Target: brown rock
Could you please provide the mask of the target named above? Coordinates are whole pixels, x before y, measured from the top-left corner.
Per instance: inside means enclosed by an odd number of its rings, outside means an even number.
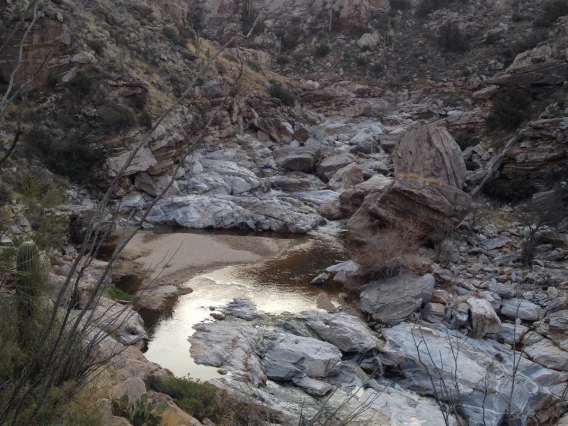
[[[465,183],[466,167],[460,147],[445,128],[423,123],[417,123],[409,128],[401,137],[392,155],[396,176],[407,174],[416,174],[422,177],[439,179],[449,185],[460,189],[464,187]]]

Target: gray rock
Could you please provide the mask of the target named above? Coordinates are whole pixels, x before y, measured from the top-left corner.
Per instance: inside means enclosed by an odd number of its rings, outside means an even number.
[[[362,311],[372,315],[374,320],[387,324],[396,324],[401,322],[420,307],[422,303],[422,288],[420,279],[408,275],[404,275],[381,281],[372,282],[364,286],[360,296],[361,306]]]
[[[275,163],[281,168],[287,170],[308,172],[312,170],[320,154],[320,150],[309,147],[300,147],[296,148],[290,147],[278,148],[273,152]]]
[[[542,318],[543,314],[543,310],[537,305],[529,301],[516,298],[504,300],[501,309],[501,314],[508,317],[513,319],[520,318],[521,320],[532,321],[536,321]]]
[[[550,339],[543,339],[533,344],[523,347],[523,352],[527,354],[534,362],[551,369],[563,371],[568,371],[568,352],[559,347]]]
[[[499,333],[501,330],[501,322],[490,302],[484,299],[471,298],[467,300],[470,310],[470,316],[472,327],[472,337],[476,338],[480,338],[489,333]]]
[[[435,392],[447,400],[451,398],[461,401],[468,424],[476,425],[499,426],[506,420],[509,403],[509,397],[513,381],[513,359],[512,352],[502,345],[490,341],[469,339],[459,333],[447,330],[443,325],[430,326],[402,323],[392,328],[383,330],[383,335],[387,342],[385,357],[390,358],[399,365],[405,377],[400,383],[405,386],[431,395]],[[513,417],[517,424],[524,424],[541,409],[545,409],[552,401],[552,394],[544,387],[558,380],[558,374],[521,358],[515,379],[515,391],[513,395]],[[459,346],[459,360],[456,364],[455,353]],[[539,382],[546,376],[545,382]],[[444,391],[440,388],[445,383]]]
[[[423,319],[429,322],[433,323],[442,322],[444,319],[446,311],[445,305],[438,303],[426,303],[423,309],[421,314]]]
[[[492,250],[496,249],[501,248],[509,244],[511,240],[508,238],[498,237],[500,238],[495,238],[482,241],[478,245],[486,250]]]
[[[144,203],[144,199],[140,193],[133,191],[123,198],[120,203],[119,212],[122,213],[129,213],[133,211],[137,210],[143,207]]]
[[[310,283],[313,284],[321,284],[327,280],[328,280],[330,276],[326,273],[321,273],[313,279]]]
[[[308,394],[320,397],[326,396],[332,392],[335,388],[331,385],[325,382],[305,376],[300,378],[294,378],[292,382],[303,390]]]
[[[359,265],[356,263],[352,261],[346,261],[326,268],[325,271],[329,273],[336,273],[344,271],[347,272],[355,272],[359,269]]]
[[[112,398],[118,400],[125,395],[127,395],[130,401],[134,401],[139,398],[142,394],[146,393],[146,386],[144,382],[141,378],[137,377],[131,377],[113,387],[112,392]]]
[[[324,340],[332,344],[338,348],[343,352],[354,352],[363,353],[377,349],[379,341],[370,328],[357,317],[343,313],[335,314],[320,314],[306,318],[306,324]]]
[[[363,175],[361,169],[357,163],[351,163],[351,164],[341,169],[334,173],[329,182],[329,187],[334,190],[341,192],[355,185],[359,184],[363,182]]]
[[[290,380],[297,377],[302,377],[304,374],[312,378],[324,378],[333,368],[337,364],[341,361],[341,353],[338,348],[328,343],[307,337],[302,337],[289,334],[281,334],[273,341],[269,341],[265,356],[263,362],[266,368],[266,373],[267,377],[279,380]]]
[[[499,334],[503,339],[507,343],[511,345],[519,343],[529,329],[529,328],[521,324],[502,323],[501,327],[501,331]]]
[[[356,161],[356,158],[351,154],[345,153],[332,156],[325,159],[317,166],[317,173],[323,181],[327,181],[331,178],[336,171],[343,168]]]
[[[483,291],[479,293],[480,297],[488,301],[496,311],[500,309],[502,301],[502,298],[496,293],[489,291]]]
[[[500,283],[496,281],[489,281],[489,289],[494,293],[495,293],[504,299],[512,299],[515,295],[515,290],[510,284]]]
[[[158,194],[158,190],[155,183],[152,179],[148,174],[144,172],[140,172],[135,175],[135,179],[134,184],[135,188],[148,194],[155,198]]]
[[[431,301],[433,292],[436,284],[436,281],[433,275],[429,274],[426,274],[421,277],[420,281],[422,289],[422,299],[425,304]]]

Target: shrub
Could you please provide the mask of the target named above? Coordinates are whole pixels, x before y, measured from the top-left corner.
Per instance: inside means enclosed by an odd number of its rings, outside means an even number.
[[[94,86],[94,78],[86,73],[84,74],[80,74],[75,77],[69,81],[69,87],[73,93],[80,96],[80,97],[88,95],[93,92]]]
[[[471,146],[475,145],[476,141],[474,133],[463,132],[465,133],[459,133],[456,137],[455,139],[457,143],[460,147],[462,151]]]
[[[503,53],[506,60],[505,62],[508,66],[515,58],[518,54],[534,48],[541,42],[549,38],[548,31],[540,29],[542,30],[534,30],[529,34],[524,36],[523,38],[516,41],[507,49]]]
[[[274,98],[280,99],[284,105],[290,106],[294,106],[296,101],[296,97],[292,91],[283,86],[278,82],[272,80],[270,88],[270,96]]]
[[[151,116],[147,111],[143,111],[138,118],[138,124],[143,127],[147,129],[151,129],[153,125],[152,117]]]
[[[118,130],[128,128],[134,126],[137,122],[137,118],[133,110],[127,106],[119,104],[117,104],[110,107],[103,107],[99,109],[99,114],[101,118],[109,128],[111,130]]]
[[[523,178],[516,178],[511,180],[501,179],[486,183],[483,188],[483,192],[490,197],[500,201],[515,203],[530,198],[536,191],[535,187],[527,180]]]
[[[121,399],[112,401],[112,411],[113,415],[125,418],[134,426],[160,426],[162,423],[162,419],[161,415],[166,411],[166,406],[163,404],[158,404],[156,400],[148,401],[148,394],[142,394],[139,398],[132,402],[130,402],[128,395],[124,395]]]
[[[87,45],[99,56],[103,55],[104,51],[105,43],[103,40],[99,39],[91,39],[87,41]]]
[[[209,418],[216,422],[216,416],[220,411],[218,395],[218,389],[214,386],[208,383],[198,380],[194,380],[188,377],[182,378],[168,377],[151,384],[152,389],[158,392],[164,393],[172,397],[177,405],[182,409],[201,421],[205,418]]]
[[[243,7],[241,15],[241,25],[242,31],[244,35],[248,35],[258,16],[258,12],[254,8],[252,5],[252,2],[246,1],[243,3]],[[264,23],[259,19],[254,28],[251,35],[256,35],[261,34],[265,31],[266,27]]]
[[[541,15],[535,20],[535,26],[542,27],[548,27],[556,21],[560,17],[568,15],[568,0],[548,0],[544,5],[542,9]]]
[[[276,59],[276,62],[280,65],[285,65],[289,63],[290,62],[290,58],[288,56],[284,55],[278,55]]]
[[[12,196],[11,192],[8,187],[4,184],[0,182],[0,205],[6,204],[10,202],[12,198]]]
[[[530,117],[530,113],[532,97],[530,89],[509,88],[502,92],[495,97],[491,110],[486,120],[487,127],[492,130],[501,129],[507,131],[515,130],[522,122]]]
[[[320,44],[316,46],[314,54],[319,57],[324,57],[328,55],[330,53],[331,49],[329,45],[327,44]]]
[[[457,23],[453,22],[448,22],[440,27],[438,37],[438,44],[444,49],[448,51],[459,52],[463,52],[467,50],[467,40],[465,35],[461,31]]]
[[[71,180],[79,182],[85,182],[89,180],[91,169],[95,166],[100,164],[103,160],[99,154],[83,142],[70,142],[68,141],[58,145],[52,145],[50,150],[45,157],[45,162],[49,169],[56,173],[70,178]]]

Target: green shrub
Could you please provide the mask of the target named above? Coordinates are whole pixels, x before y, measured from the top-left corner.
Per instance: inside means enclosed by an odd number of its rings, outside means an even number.
[[[45,156],[45,161],[48,168],[57,174],[65,176],[76,182],[87,182],[90,177],[90,172],[93,167],[100,164],[103,159],[99,154],[83,142],[66,141],[60,144],[53,144],[50,150]]]
[[[80,74],[75,77],[69,81],[69,87],[74,95],[79,95],[80,97],[90,95],[94,89],[94,78],[88,74],[84,73],[85,74]]]
[[[568,0],[548,0],[542,8],[542,11],[540,15],[535,21],[535,26],[542,27],[549,27],[560,17],[568,15]]]
[[[542,29],[538,30],[533,30],[527,35],[511,44],[509,48],[504,51],[503,54],[506,60],[505,63],[507,65],[513,62],[513,61],[518,54],[534,48],[541,42],[547,40],[549,36],[548,31]]]
[[[292,91],[283,86],[278,82],[272,80],[270,88],[270,96],[274,98],[280,99],[284,105],[290,106],[294,106],[296,101],[296,97]]]
[[[143,111],[138,118],[138,124],[148,130],[152,128],[153,124],[152,118],[150,114],[146,111]]]
[[[513,131],[524,121],[530,117],[531,105],[532,97],[530,89],[524,89],[512,87],[498,94],[495,98],[490,112],[486,120],[487,127],[491,130],[498,130]]]
[[[132,402],[131,403],[127,394],[118,400],[112,400],[112,411],[113,415],[125,418],[134,426],[160,426],[162,423],[162,419],[161,414],[165,413],[167,407],[163,404],[159,404],[156,400],[148,401],[148,394],[142,394],[139,398]]]
[[[466,132],[462,133],[459,133],[456,137],[455,139],[457,143],[460,147],[462,151],[471,146],[475,145],[476,143],[475,134],[473,133]]]
[[[99,108],[99,114],[101,118],[110,130],[114,130],[114,131],[131,127],[137,123],[137,117],[133,110],[127,106],[119,104],[116,105]]]
[[[113,300],[125,300],[129,301],[132,300],[132,296],[126,293],[111,283],[108,287],[107,293],[107,297],[108,297]]]
[[[523,178],[516,178],[511,180],[501,179],[486,183],[483,188],[483,192],[488,196],[497,200],[507,202],[515,203],[530,198],[536,192],[536,188],[527,180]]]
[[[461,32],[457,23],[453,22],[448,22],[441,26],[439,30],[438,39],[438,44],[445,50],[455,52],[463,52],[467,50],[467,39],[465,35]]]
[[[194,380],[189,377],[182,378],[168,377],[151,384],[152,389],[158,392],[164,393],[172,397],[177,405],[182,409],[201,421],[205,418],[209,418],[215,422],[216,418],[220,411],[218,395],[218,389],[214,386],[208,383],[198,380]]]
[[[276,62],[280,65],[285,65],[289,63],[290,62],[290,58],[288,56],[284,55],[278,55],[276,59]]]
[[[0,205],[6,204],[9,203],[12,199],[12,194],[8,187],[4,184],[0,182]]]
[[[244,1],[241,16],[241,25],[242,31],[244,35],[248,35],[258,16],[258,12],[255,10],[250,1]],[[259,19],[254,28],[251,35],[256,35],[261,34],[265,31],[266,27],[263,21]]]
[[[320,44],[318,45],[317,45],[314,52],[316,56],[320,57],[324,57],[326,56],[330,53],[331,49],[329,45],[327,44]]]
[[[485,44],[488,45],[493,45],[499,41],[500,37],[500,35],[496,33],[488,33],[484,41]]]

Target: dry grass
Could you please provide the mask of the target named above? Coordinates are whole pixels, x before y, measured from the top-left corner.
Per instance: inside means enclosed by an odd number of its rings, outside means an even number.
[[[421,270],[426,259],[418,255],[419,249],[425,242],[424,231],[419,224],[410,223],[403,227],[391,226],[383,229],[375,235],[358,234],[357,238],[362,242],[363,246],[357,253],[354,259],[360,266],[356,280],[359,283],[397,275],[403,272],[415,272]],[[350,284],[356,289],[357,283]]]

